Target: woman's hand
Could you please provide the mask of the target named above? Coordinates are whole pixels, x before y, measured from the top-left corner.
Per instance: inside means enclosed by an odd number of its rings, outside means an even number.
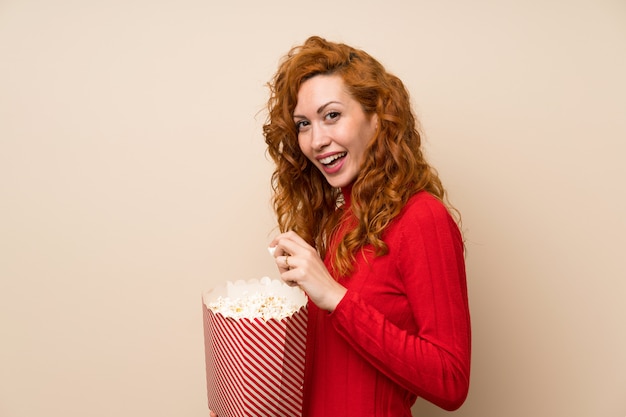
[[[274,256],[282,280],[289,285],[297,285],[304,290],[312,302],[322,309],[332,312],[345,294],[347,290],[331,276],[315,249],[294,232],[290,231],[279,235],[270,243],[270,247],[275,247]]]
[[[210,413],[210,417],[217,417],[217,414],[210,410],[209,409]]]

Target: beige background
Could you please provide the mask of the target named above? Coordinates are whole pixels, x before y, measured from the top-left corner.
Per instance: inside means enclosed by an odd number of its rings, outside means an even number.
[[[200,416],[207,416],[200,293],[221,280],[277,275],[265,248],[274,233],[269,190],[270,163],[266,159],[260,130],[267,91],[264,84],[271,76],[281,55],[313,33],[364,48],[404,79],[411,92],[426,135],[428,155],[443,177],[455,205],[463,212],[474,336],[472,384],[468,400],[457,416],[488,417],[566,416],[571,417],[626,416],[626,209],[624,156],[626,149],[626,3],[622,0],[414,1],[257,1],[169,0],[57,1],[2,0],[0,8],[0,417]],[[435,417],[449,415],[419,400],[414,415]]]

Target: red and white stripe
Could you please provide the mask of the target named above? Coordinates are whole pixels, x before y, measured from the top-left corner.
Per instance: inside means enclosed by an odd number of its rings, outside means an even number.
[[[235,319],[225,317],[212,311],[203,302],[207,391],[209,408],[222,417],[300,417],[302,413],[302,387],[304,375],[307,311],[305,306],[290,317],[281,320],[271,319],[266,321],[260,318],[252,319]]]

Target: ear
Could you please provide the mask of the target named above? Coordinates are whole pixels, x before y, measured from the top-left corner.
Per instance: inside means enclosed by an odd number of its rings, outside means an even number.
[[[370,117],[372,117],[372,121],[374,124],[374,130],[377,131],[378,131],[379,125],[379,119],[377,114],[375,113]]]

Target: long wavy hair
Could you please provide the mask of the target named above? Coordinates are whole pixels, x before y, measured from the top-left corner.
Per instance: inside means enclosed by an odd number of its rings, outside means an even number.
[[[370,244],[377,255],[387,254],[388,248],[382,238],[385,230],[400,212],[411,196],[424,189],[445,203],[445,190],[435,170],[428,164],[423,155],[417,121],[411,106],[409,93],[399,78],[389,72],[375,59],[364,51],[339,43],[334,43],[313,35],[300,46],[293,47],[282,60],[274,77],[268,84],[270,95],[267,105],[268,115],[263,131],[268,152],[276,166],[271,178],[273,193],[272,200],[280,231],[293,230],[316,249],[322,258],[327,255],[330,238],[346,217],[339,208],[342,200],[341,191],[329,185],[322,173],[309,161],[299,148],[297,131],[293,116],[299,90],[303,82],[317,75],[339,75],[352,97],[360,103],[365,113],[378,116],[378,127],[366,150],[360,171],[352,187],[350,209],[354,216],[348,231],[340,242],[331,260],[333,268],[340,276],[351,273],[357,251]]]

